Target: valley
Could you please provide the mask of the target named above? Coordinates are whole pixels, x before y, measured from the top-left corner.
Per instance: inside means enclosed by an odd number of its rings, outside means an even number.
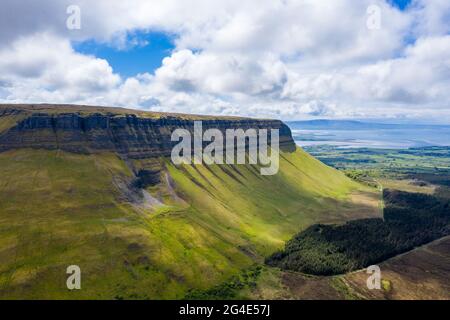
[[[373,262],[380,266],[381,274],[381,290],[368,290],[366,282],[369,275],[361,265],[355,265],[356,271],[340,270],[341,274],[324,276],[314,275],[312,269],[308,273],[285,270],[268,266],[256,268],[257,272],[251,272],[251,276],[241,274],[240,278],[234,278],[206,292],[197,293],[194,297],[217,299],[221,294],[228,298],[247,299],[293,299],[358,300],[375,299],[380,300],[413,299],[417,300],[438,299],[450,299],[450,282],[448,277],[450,262],[450,244],[448,219],[449,213],[448,199],[450,194],[447,183],[449,176],[444,173],[450,163],[445,157],[448,147],[439,147],[403,150],[357,149],[345,149],[328,146],[319,146],[304,148],[323,161],[341,169],[351,178],[374,187],[382,185],[384,192],[384,214],[388,213],[388,224],[399,225],[390,231],[393,243],[405,243],[406,239],[418,234],[424,237],[425,245],[416,244],[402,253],[394,253],[389,256],[365,263],[365,267]],[[315,268],[326,266],[324,258],[329,256],[331,262],[328,266],[342,267],[332,248],[327,251],[320,251],[334,244],[336,238],[347,243],[337,251],[344,252],[343,261],[354,263],[379,251],[387,248],[382,235],[370,230],[370,225],[377,226],[383,230],[384,222],[380,219],[352,220],[346,224],[330,222],[319,227],[335,232],[335,239],[319,234],[327,239],[308,248],[313,251],[299,261],[306,262],[314,256],[322,258],[309,265]],[[353,252],[358,258],[352,261],[347,258],[353,248],[360,248]],[[444,232],[433,237],[429,238],[426,234],[433,231]],[[377,161],[354,161],[372,158]],[[399,209],[405,216],[395,214]],[[408,230],[408,233],[398,233],[399,230]],[[400,241],[394,239],[399,236],[405,239]],[[434,223],[443,218],[443,224]],[[312,231],[319,226],[309,227]],[[308,234],[300,231],[299,235]],[[345,230],[353,230],[354,234]],[[401,158],[408,157],[407,161]]]

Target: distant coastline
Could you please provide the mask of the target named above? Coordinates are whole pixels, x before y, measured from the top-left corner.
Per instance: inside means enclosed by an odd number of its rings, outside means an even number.
[[[389,124],[342,120],[312,120],[310,121],[295,121],[287,122],[287,125],[291,128],[294,139],[298,145],[303,147],[321,145],[328,145],[343,148],[373,148],[400,149],[424,147],[437,146],[450,146],[450,126],[442,125],[406,124]]]

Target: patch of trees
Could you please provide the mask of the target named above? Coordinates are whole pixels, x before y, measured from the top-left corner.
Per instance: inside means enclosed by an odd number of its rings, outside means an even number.
[[[431,184],[433,184],[443,186],[450,187],[450,172],[447,170],[437,170],[441,172],[436,174],[434,173],[413,173],[409,174],[408,178],[422,180]]]
[[[205,290],[193,289],[189,290],[184,299],[187,300],[229,300],[238,298],[239,291],[247,287],[252,289],[257,287],[257,280],[260,275],[262,271],[262,266],[254,265],[240,274],[232,277],[226,281],[209,289]]]
[[[286,270],[292,270],[315,275],[329,275],[340,274],[359,269],[375,264],[401,253],[408,251],[416,247],[450,234],[450,200],[430,195],[404,192],[393,190],[384,190],[385,207],[384,219],[366,219],[351,221],[341,225],[314,225],[298,234],[287,243],[284,250],[275,253],[265,260],[268,265],[279,267]]]
[[[353,169],[349,170],[343,170],[346,176],[354,180],[368,185],[373,187],[377,187],[379,185],[378,184],[374,179],[369,171],[363,170]]]

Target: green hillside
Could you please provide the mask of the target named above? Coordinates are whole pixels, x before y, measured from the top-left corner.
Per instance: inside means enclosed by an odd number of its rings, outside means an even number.
[[[0,133],[1,133],[7,130],[16,125],[16,123],[25,117],[25,115],[10,115],[6,116],[1,116],[0,119]]]
[[[256,263],[262,263],[265,257],[283,246],[285,241],[304,228],[316,222],[335,222],[379,215],[377,191],[358,184],[337,171],[324,165],[300,149],[293,153],[281,153],[279,174],[272,176],[261,176],[257,167],[248,165],[185,165],[176,167],[167,159],[151,160],[124,160],[111,153],[99,153],[84,155],[58,151],[22,149],[0,153],[0,298],[99,299],[128,299],[183,298],[190,288],[206,289],[220,283]],[[145,201],[134,201],[133,191],[126,188],[127,183],[133,179],[131,168],[161,168],[161,184],[147,188]],[[66,267],[74,264],[80,266],[82,273],[82,290],[69,291],[66,287]]]

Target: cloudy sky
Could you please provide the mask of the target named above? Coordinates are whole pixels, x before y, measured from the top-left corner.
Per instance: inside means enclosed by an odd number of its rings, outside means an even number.
[[[148,110],[192,113],[241,115],[284,119],[335,118],[380,119],[403,121],[450,123],[450,0],[229,0],[220,1],[202,0],[96,0],[1,0],[0,5],[0,103],[72,103],[128,107]]]

